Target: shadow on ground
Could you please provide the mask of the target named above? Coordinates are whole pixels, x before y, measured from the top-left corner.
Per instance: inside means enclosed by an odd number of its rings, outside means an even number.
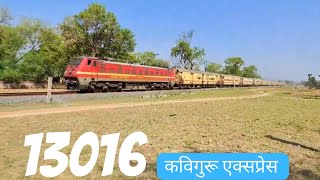
[[[320,150],[318,149],[316,149],[312,147],[306,146],[302,144],[295,142],[282,139],[275,137],[271,135],[266,135],[265,137],[273,140],[288,144],[296,146],[312,151],[316,152],[320,152]]]

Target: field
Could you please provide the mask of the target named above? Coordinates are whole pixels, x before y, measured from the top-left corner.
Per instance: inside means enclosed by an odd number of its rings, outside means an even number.
[[[156,179],[156,157],[161,152],[281,152],[289,154],[290,164],[290,179],[320,179],[320,92],[289,88],[261,88],[259,89],[243,89],[173,94],[167,96],[155,98],[120,98],[111,100],[87,101],[80,101],[67,104],[39,105],[0,106],[0,155],[0,176],[9,179],[23,179],[30,149],[23,146],[25,135],[44,132],[52,132],[71,131],[71,145],[62,151],[69,155],[73,144],[80,135],[89,131],[95,132],[100,138],[102,135],[121,132],[120,143],[130,134],[137,131],[142,131],[147,135],[149,142],[145,145],[133,150],[143,153],[147,160],[147,168],[138,178],[143,179]],[[101,176],[106,150],[101,147],[98,161],[94,169],[86,178],[91,179],[97,179]],[[85,162],[90,158],[91,150],[88,148],[83,150],[80,161]],[[113,174],[110,179],[124,179],[116,163]],[[64,179],[73,177],[68,169],[57,178]],[[39,165],[56,164],[56,162],[39,160]],[[43,155],[44,149],[50,146],[43,144],[40,159]],[[39,173],[31,178],[41,179],[42,177]]]

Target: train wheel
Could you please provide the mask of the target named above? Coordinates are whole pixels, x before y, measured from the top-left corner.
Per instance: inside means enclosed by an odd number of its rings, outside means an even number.
[[[102,92],[107,92],[108,90],[108,86],[104,86],[102,90]]]

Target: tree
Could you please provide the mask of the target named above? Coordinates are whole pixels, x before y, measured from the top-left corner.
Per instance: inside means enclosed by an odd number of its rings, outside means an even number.
[[[93,3],[86,9],[78,14],[71,17],[66,18],[64,22],[60,26],[61,31],[64,38],[70,55],[73,56],[85,55],[98,56],[102,57],[106,56],[119,59],[124,59],[128,58],[133,51],[135,47],[135,41],[133,33],[129,29],[121,28],[117,21],[116,17],[112,12],[107,12],[105,7],[101,5]]]
[[[10,14],[8,9],[6,8],[0,7],[0,45],[3,38],[4,28],[5,28],[4,26],[8,25],[10,20],[12,20],[12,18]]]
[[[28,51],[22,55],[21,60],[21,64],[19,69],[23,76],[23,79],[28,80],[32,80],[38,82],[45,80],[49,76],[57,77],[62,76],[66,65],[67,64],[66,47],[61,36],[55,32],[55,30],[51,28],[47,28],[38,21],[28,20],[21,25],[21,29],[23,29],[24,34],[27,41],[26,47],[25,47]]]
[[[20,59],[17,56],[17,55],[26,42],[19,28],[5,25],[1,26],[0,47],[0,80],[10,83],[14,83],[19,82],[21,78],[21,73],[16,69],[18,68]]]
[[[147,51],[143,53],[136,53],[136,59],[137,63],[144,65],[154,66],[159,67],[168,68],[169,66],[169,62],[166,61],[156,57],[158,55],[153,52],[149,51]]]
[[[8,9],[3,7],[0,7],[0,25],[8,25],[10,20],[12,20],[12,17]]]
[[[242,76],[242,73],[241,68],[244,64],[244,62],[241,57],[230,57],[225,60],[225,67],[224,69],[225,73],[238,76]]]
[[[0,80],[11,83],[19,82],[21,78],[21,76],[20,72],[16,71],[16,69],[18,65],[19,59],[16,58],[17,54],[22,46],[24,45],[25,41],[18,28],[9,26],[9,21],[13,19],[12,18],[10,14],[8,9],[0,7]]]
[[[222,65],[215,63],[209,63],[206,68],[206,70],[207,72],[220,73],[222,72]]]
[[[311,75],[313,74],[308,74],[308,79],[307,84],[310,89],[316,88],[320,88],[320,81],[317,81],[315,77],[313,76]]]
[[[191,44],[193,36],[193,31],[191,31],[187,33],[183,33],[179,40],[177,42],[176,46],[171,49],[171,57],[175,58],[175,65],[178,67],[182,67],[186,69],[193,69],[201,64],[205,55],[205,50],[197,47],[191,47]]]
[[[0,70],[6,68],[15,68],[15,67],[19,61],[20,60],[16,57],[18,53],[25,44],[26,42],[24,37],[22,34],[20,29],[16,27],[4,26],[2,28],[2,33],[0,39]]]
[[[21,80],[32,80],[38,82],[45,80],[49,76],[55,76],[53,77],[61,76],[67,63],[67,59],[65,50],[66,48],[62,38],[54,29],[46,27],[43,23],[38,20],[30,19],[24,19],[20,24],[14,27],[8,26],[3,26],[3,32],[0,45],[0,79],[9,82],[18,82]]]
[[[255,66],[251,65],[247,67],[244,67],[242,71],[242,75],[243,77],[256,78],[260,78],[262,77],[258,74],[258,70]]]
[[[42,33],[47,27],[39,20],[38,19],[24,18],[21,22],[17,27],[24,38],[25,42],[24,48],[20,50],[23,51],[23,54],[26,54],[31,51],[35,50],[39,50],[41,44],[40,37]]]

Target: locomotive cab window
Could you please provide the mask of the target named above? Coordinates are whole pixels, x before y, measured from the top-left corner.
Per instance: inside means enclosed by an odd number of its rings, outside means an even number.
[[[92,65],[91,64],[91,60],[88,60],[87,63],[88,66]]]
[[[77,66],[81,63],[82,59],[83,58],[72,58],[74,59],[70,59],[69,62],[70,65]]]
[[[97,65],[97,61],[93,61],[93,66],[96,67]]]

